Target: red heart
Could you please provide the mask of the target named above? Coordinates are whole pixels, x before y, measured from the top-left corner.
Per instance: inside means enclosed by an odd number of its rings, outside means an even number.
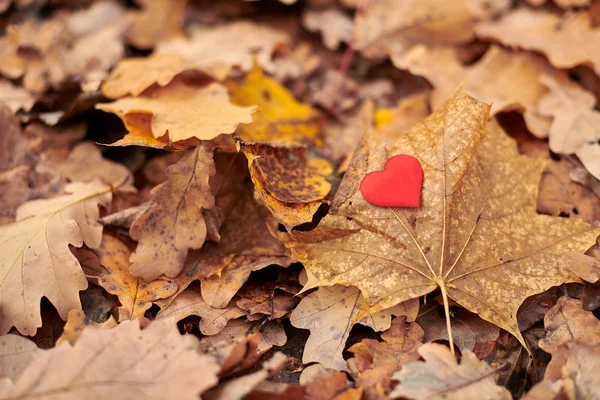
[[[360,190],[365,200],[372,204],[379,206],[420,208],[420,198],[423,179],[423,172],[419,160],[412,156],[402,154],[390,158],[386,163],[383,171],[375,171],[368,174],[362,179],[360,186]]]

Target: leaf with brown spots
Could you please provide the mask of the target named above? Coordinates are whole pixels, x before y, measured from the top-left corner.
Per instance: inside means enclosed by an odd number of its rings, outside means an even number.
[[[230,91],[232,103],[242,106],[256,106],[256,112],[253,116],[253,124],[240,126],[236,132],[236,136],[247,142],[263,142],[296,144],[300,143],[313,144],[320,144],[320,124],[318,112],[307,104],[299,103],[286,88],[273,79],[265,75],[260,68],[255,67],[248,73],[243,82],[229,81],[227,85]]]
[[[331,184],[324,179],[333,171],[327,161],[323,159],[308,159],[308,148],[301,146],[272,145],[267,143],[251,143],[242,145],[242,151],[247,158],[251,177],[258,195],[277,220],[289,229],[306,222],[310,222],[314,214],[330,191]]]
[[[451,99],[397,140],[394,146],[387,152],[379,142],[368,140],[359,148],[328,213],[315,230],[282,235],[293,252],[294,259],[303,263],[308,273],[308,282],[304,289],[337,284],[358,286],[365,299],[365,307],[370,311],[386,309],[409,299],[413,299],[441,288],[448,326],[450,332],[449,299],[511,333],[525,344],[518,327],[516,315],[520,305],[528,297],[577,278],[566,267],[559,256],[570,251],[584,252],[592,245],[600,232],[578,219],[558,218],[537,214],[535,208],[538,184],[545,162],[518,155],[516,144],[493,121],[488,124],[489,106],[462,93]],[[359,182],[366,173],[382,169],[387,159],[395,154],[409,154],[420,160],[424,174],[420,209],[376,207],[366,202],[358,190]]]
[[[45,200],[35,200],[24,203],[17,209],[16,222],[0,226],[0,246],[2,250],[0,261],[0,333],[5,334],[14,326],[22,334],[33,335],[42,324],[40,312],[40,300],[45,296],[55,307],[62,319],[66,319],[70,309],[81,309],[79,292],[87,287],[87,281],[78,261],[70,251],[69,246],[81,247],[84,243],[90,248],[98,248],[102,238],[102,226],[98,221],[100,212],[99,206],[107,207],[112,200],[111,187],[97,180],[87,183],[73,183],[66,186],[67,194]]]
[[[137,218],[132,225],[130,231],[131,237],[139,243],[131,258],[131,274],[150,282],[162,275],[173,278],[181,272],[189,250],[201,248],[206,238],[207,230],[202,213],[202,209],[211,209],[214,205],[214,198],[209,185],[209,178],[215,174],[215,168],[209,144],[203,144],[190,151],[180,160],[167,169],[168,180],[152,189],[153,206]]]
[[[152,302],[171,296],[177,291],[177,285],[170,281],[163,279],[147,282],[130,274],[130,261],[131,251],[123,242],[111,235],[104,235],[102,244],[99,248],[94,250],[99,259],[99,263],[107,270],[98,277],[98,284],[108,292],[118,297],[121,305],[118,310],[119,314],[118,321],[139,319],[144,317],[145,312],[152,306]]]

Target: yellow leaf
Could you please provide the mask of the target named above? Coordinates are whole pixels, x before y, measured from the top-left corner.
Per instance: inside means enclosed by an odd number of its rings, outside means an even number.
[[[276,81],[266,75],[256,66],[246,77],[244,83],[240,84],[231,81],[226,84],[230,90],[232,103],[244,106],[252,106],[257,105],[257,112],[253,116],[254,120],[252,124],[239,127],[236,133],[243,141],[252,142],[299,143],[303,142],[320,144],[320,127],[319,114],[307,104],[298,103],[290,93]]]

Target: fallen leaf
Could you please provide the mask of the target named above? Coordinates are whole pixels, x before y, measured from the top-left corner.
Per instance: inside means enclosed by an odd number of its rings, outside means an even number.
[[[335,50],[339,47],[341,43],[350,43],[353,38],[353,31],[354,25],[352,19],[339,9],[331,9],[322,10],[307,10],[302,16],[302,23],[305,28],[312,32],[321,32],[323,37],[323,41],[326,48],[330,50]]]
[[[522,7],[509,12],[497,21],[482,21],[475,28],[478,37],[485,39],[495,39],[508,46],[541,52],[546,55],[551,63],[558,68],[570,68],[583,64],[592,66],[596,74],[600,74],[600,57],[592,49],[600,38],[600,30],[591,26],[590,15],[586,12],[575,12],[562,16],[546,10],[536,10]],[[577,42],[581,45],[572,45]]]
[[[128,34],[128,42],[140,49],[151,49],[159,42],[172,36],[183,34],[184,12],[188,0],[136,0],[142,7],[142,11],[137,15],[134,23]]]
[[[366,132],[370,130],[373,124],[374,105],[372,101],[366,100],[360,107],[355,114],[338,122],[327,126],[325,132],[325,149],[327,157],[333,160],[350,160],[354,150]]]
[[[393,0],[372,0],[363,13],[359,13],[356,19],[355,47],[367,56],[380,58],[385,55],[388,47],[407,48],[418,43],[425,43],[429,45],[455,45],[468,42],[475,37],[474,24],[479,19],[486,19],[493,16],[506,9],[510,6],[510,2],[506,1],[488,2],[473,2],[469,3],[465,0],[446,2],[442,0],[420,0],[406,1],[399,4]]]
[[[95,328],[106,329],[114,328],[117,324],[117,322],[112,316],[103,323],[97,323],[86,316],[83,310],[72,309],[68,315],[67,322],[64,327],[64,331],[57,341],[56,346],[60,345],[65,341],[74,346],[86,327],[91,326]]]
[[[364,300],[359,290],[353,287],[347,287],[339,286],[323,287],[303,298],[290,317],[291,324],[297,328],[310,329],[311,334],[305,345],[302,361],[305,365],[312,362],[319,362],[324,368],[340,370],[347,370],[347,366],[342,354],[345,348],[345,344],[353,326],[356,322],[371,327],[376,331],[380,331],[390,328],[392,315],[406,315],[411,322],[415,319],[418,311],[418,301],[414,300],[401,304],[391,309],[372,313],[363,319],[356,321],[359,312],[364,305]]]
[[[563,260],[569,269],[576,275],[587,282],[596,283],[600,278],[600,260],[584,254],[573,252],[563,254]]]
[[[315,158],[309,160],[307,147],[296,145],[273,145],[266,143],[250,143],[242,145],[241,150],[248,160],[248,167],[257,195],[271,212],[276,219],[288,229],[306,222],[310,222],[315,212],[324,201],[331,188],[331,184],[325,180],[325,176],[329,175],[332,171],[331,167],[325,159]]]
[[[100,178],[107,183],[111,185],[112,190],[131,191],[136,190],[133,184],[133,177],[130,170],[122,165],[103,158],[100,149],[92,142],[84,141],[75,146],[69,155],[67,159],[42,158],[36,168],[38,172],[54,173],[71,181],[80,181],[84,182],[89,181],[95,178]]]
[[[381,334],[383,342],[371,339],[365,339],[349,348],[349,352],[353,353],[354,357],[348,360],[348,366],[357,386],[364,390],[366,398],[371,400],[378,399],[386,399],[392,387],[391,377],[393,373],[399,370],[404,363],[418,360],[420,356],[416,350],[423,344],[424,332],[416,322],[408,323],[406,316],[395,317],[392,322],[390,328]]]
[[[269,72],[273,71],[272,55],[280,48],[287,46],[290,39],[284,32],[248,21],[237,21],[214,27],[196,27],[189,33],[188,38],[175,38],[159,43],[156,49],[157,53],[168,54],[175,54],[195,63],[196,67],[219,80],[224,80],[234,67],[238,67],[243,71],[249,71],[255,62],[263,69]]]
[[[524,344],[516,319],[517,309],[527,297],[576,278],[565,267],[559,256],[569,251],[584,251],[593,244],[600,231],[577,219],[554,218],[534,212],[538,180],[546,162],[520,156],[513,141],[493,122],[486,128],[489,106],[463,94],[452,98],[431,115],[399,138],[394,148],[388,154],[377,141],[367,142],[358,150],[327,215],[313,231],[282,234],[293,253],[293,258],[303,263],[308,275],[308,282],[304,289],[337,284],[358,286],[365,298],[365,305],[371,310],[381,310],[431,292],[440,287],[448,317],[448,298],[514,335]],[[420,208],[412,210],[377,207],[367,203],[358,190],[359,182],[366,173],[382,169],[388,157],[397,154],[406,154],[418,157],[425,172]]]
[[[0,299],[0,313],[3,317],[0,321],[0,332],[6,334],[13,325],[21,334],[33,335],[42,324],[40,313],[40,302],[42,297],[46,297],[54,306],[63,320],[67,318],[68,311],[72,309],[80,309],[79,291],[87,288],[87,281],[77,260],[69,250],[69,244],[80,248],[84,243],[90,248],[97,248],[101,243],[102,225],[98,223],[99,215],[98,206],[108,207],[111,199],[110,187],[98,181],[87,183],[72,183],[65,188],[68,194],[45,200],[35,200],[22,204],[17,211],[16,222],[0,227],[0,243],[4,249],[0,263],[0,284],[2,295]]]
[[[214,207],[214,198],[209,185],[209,178],[216,173],[210,148],[206,143],[190,151],[179,161],[167,169],[168,180],[154,188],[152,192],[154,204],[148,211],[137,217],[130,229],[130,236],[139,243],[131,258],[131,274],[150,282],[162,275],[172,278],[176,277],[183,268],[189,249],[199,249],[205,242],[207,230],[202,215],[202,210]]]
[[[87,326],[74,346],[66,343],[42,353],[31,362],[15,380],[5,379],[0,380],[0,392],[3,398],[58,396],[63,399],[80,399],[92,393],[97,397],[123,399],[141,396],[177,397],[183,399],[197,399],[198,395],[217,383],[218,366],[212,357],[199,354],[197,350],[197,339],[190,335],[181,336],[176,327],[175,321],[171,319],[152,322],[148,328],[141,330],[138,321],[126,321],[111,329],[95,329]]]
[[[226,86],[230,89],[232,103],[242,106],[256,106],[256,113],[253,117],[252,124],[239,126],[235,134],[246,142],[292,143],[290,144],[304,143],[309,144],[320,143],[320,124],[318,112],[307,104],[300,103],[279,83],[265,75],[260,68],[255,67],[247,75],[242,83],[237,83],[233,81],[228,82]]]
[[[0,79],[0,102],[6,105],[11,110],[13,114],[22,111],[29,112],[32,108],[36,101],[36,97],[29,93],[27,90],[12,84],[9,80]]]
[[[254,107],[240,107],[230,104],[226,88],[216,83],[203,87],[187,85],[181,81],[174,81],[164,87],[157,88],[146,97],[128,97],[117,100],[111,103],[98,104],[96,108],[119,115],[129,132],[137,136],[141,135],[158,139],[167,134],[170,142],[176,142],[194,138],[201,140],[210,140],[221,134],[228,134],[234,132],[239,123],[251,123]]]
[[[160,279],[149,282],[145,282],[141,279],[130,274],[130,260],[131,252],[125,244],[113,236],[105,234],[100,247],[93,251],[99,258],[99,263],[107,270],[98,276],[98,284],[104,288],[107,292],[117,296],[121,304],[118,317],[119,322],[126,320],[131,320],[144,318],[145,312],[151,307],[153,302],[159,299],[168,298],[177,291],[177,285],[171,281]]]
[[[393,145],[399,133],[408,131],[421,120],[429,115],[429,100],[427,95],[423,92],[402,98],[395,108],[387,109],[380,109],[375,111],[374,118],[376,129],[373,134],[385,142],[387,146]]]
[[[4,378],[15,379],[22,371],[39,353],[41,351],[33,341],[15,334],[9,334],[0,337],[0,379]]]
[[[234,304],[229,305],[225,308],[213,308],[205,303],[199,291],[190,289],[186,289],[157,314],[157,319],[174,317],[177,322],[191,315],[195,315],[201,318],[199,325],[200,332],[204,335],[215,335],[225,328],[229,320],[236,319],[245,315],[245,312]]]
[[[296,79],[310,75],[313,72],[321,65],[321,59],[314,53],[310,44],[306,42],[302,42],[296,46],[293,50],[278,58],[274,62],[274,76],[277,81],[282,82],[288,79]]]
[[[506,388],[496,385],[496,371],[484,362],[479,360],[473,353],[467,350],[463,353],[460,365],[447,347],[439,344],[429,343],[420,347],[418,351],[424,360],[405,364],[401,370],[393,375],[393,379],[400,381],[399,385],[390,393],[390,398],[406,397],[412,399],[444,399],[449,400],[471,398],[480,398],[483,394],[486,399],[512,399],[510,393]]]
[[[177,55],[154,53],[148,57],[124,59],[117,65],[111,74],[102,86],[102,92],[107,98],[116,99],[129,95],[136,97],[142,94],[145,90],[150,88],[154,85],[161,87],[167,86],[176,76],[186,71],[196,70],[197,69],[194,63]]]
[[[548,76],[542,76],[541,80],[551,91],[540,102],[538,107],[540,114],[554,117],[549,132],[550,149],[556,153],[576,154],[586,168],[595,178],[600,179],[600,163],[597,158],[600,154],[600,130],[598,126],[600,122],[600,112],[594,110],[596,100],[594,95],[576,86],[570,86]]]

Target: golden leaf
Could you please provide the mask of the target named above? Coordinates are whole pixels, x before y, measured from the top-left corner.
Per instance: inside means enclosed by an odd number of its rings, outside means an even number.
[[[130,274],[130,264],[129,260],[131,252],[127,246],[116,238],[110,235],[104,235],[102,245],[93,252],[98,256],[99,262],[106,270],[98,278],[98,284],[108,292],[118,297],[121,304],[118,317],[119,322],[123,321],[143,318],[146,311],[152,306],[152,302],[171,296],[177,291],[177,285],[170,281],[164,279],[147,282]]]
[[[62,334],[58,339],[55,346],[58,346],[64,342],[67,342],[73,345],[75,344],[82,333],[87,326],[92,326],[93,328],[108,329],[117,326],[117,322],[112,315],[103,323],[99,323],[95,322],[86,316],[83,310],[72,309],[74,310],[69,311],[68,318]]]
[[[240,126],[235,134],[246,142],[307,143],[320,143],[320,128],[319,113],[307,104],[298,103],[286,89],[276,81],[264,75],[261,69],[256,67],[246,75],[244,83],[240,84],[230,81],[227,85],[231,93],[231,102],[243,106],[252,106],[257,105],[257,112],[253,116],[254,122],[249,125]]]
[[[130,234],[133,239],[139,242],[136,251],[132,254],[130,272],[135,276],[150,282],[162,275],[172,278],[177,276],[181,271],[190,248],[197,249],[203,246],[207,233],[207,228],[201,210],[212,208],[214,204],[214,198],[209,185],[209,178],[216,173],[210,148],[206,143],[190,151],[180,160],[167,169],[168,180],[154,188],[152,192],[154,203],[152,207],[136,218],[130,229]]]
[[[388,154],[380,143],[367,141],[359,149],[334,199],[330,212],[314,231],[287,233],[287,244],[293,251],[293,258],[305,264],[309,280],[304,289],[335,284],[358,286],[371,309],[384,309],[441,288],[449,332],[448,299],[452,299],[470,311],[508,331],[525,344],[518,328],[516,313],[525,298],[574,279],[559,256],[570,251],[583,252],[594,243],[600,231],[577,219],[556,218],[536,213],[535,206],[539,177],[545,165],[543,161],[520,156],[513,141],[493,122],[487,127],[489,106],[463,94],[451,99],[401,137]],[[357,187],[365,173],[382,169],[388,157],[396,154],[408,154],[420,159],[424,174],[420,209],[412,209],[376,207],[366,202]]]
[[[124,122],[128,131],[137,135],[148,136],[159,139],[167,133],[171,143],[193,138],[201,140],[210,140],[221,134],[234,132],[239,123],[251,123],[254,107],[240,107],[230,104],[226,88],[216,83],[203,87],[191,86],[177,80],[164,87],[155,89],[146,97],[128,97],[117,100],[111,103],[98,104],[96,108],[118,115]]]
[[[69,244],[80,248],[84,243],[91,248],[98,248],[102,238],[102,225],[98,223],[99,215],[98,205],[109,206],[112,197],[110,186],[98,181],[87,183],[73,183],[66,187],[68,194],[45,200],[36,200],[25,203],[17,209],[16,223],[0,226],[0,245],[3,249],[0,261],[0,332],[5,335],[13,325],[22,334],[33,335],[42,324],[40,313],[40,302],[42,297],[46,297],[56,308],[61,318],[66,319],[70,309],[81,309],[79,291],[87,288],[87,281],[79,263],[69,248]]]

